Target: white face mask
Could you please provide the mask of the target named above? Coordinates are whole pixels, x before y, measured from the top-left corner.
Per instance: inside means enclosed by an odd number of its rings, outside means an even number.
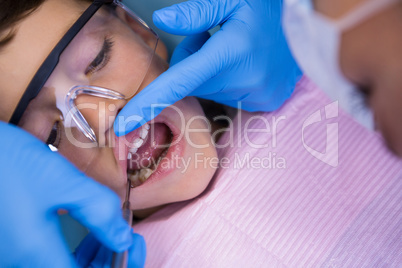
[[[315,11],[311,0],[284,0],[284,11],[283,22],[284,30],[288,40],[289,45],[296,60],[303,71],[309,77],[331,98],[339,101],[340,106],[344,109],[363,125],[370,129],[374,129],[374,121],[370,110],[364,108],[364,99],[357,91],[356,87],[344,77],[339,65],[339,56],[342,31],[343,32],[358,24],[393,3],[400,0],[367,0],[362,5],[348,13],[347,15],[337,20],[330,19]]]

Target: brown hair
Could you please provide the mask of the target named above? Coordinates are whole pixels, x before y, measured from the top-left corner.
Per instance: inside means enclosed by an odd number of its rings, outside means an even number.
[[[45,0],[0,0],[0,4],[1,8],[0,11],[0,48],[4,46],[13,39],[14,33],[13,26],[21,20],[36,10]]]
[[[1,5],[0,14],[0,49],[3,47],[13,39],[15,33],[13,27],[21,20],[28,16],[33,12],[39,7],[40,7],[45,0],[0,0],[0,7]],[[78,0],[85,2],[92,2],[92,0]],[[68,0],[66,1],[72,1]]]

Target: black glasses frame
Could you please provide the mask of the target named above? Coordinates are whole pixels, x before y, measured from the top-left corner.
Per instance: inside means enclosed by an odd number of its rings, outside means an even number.
[[[53,49],[42,64],[30,82],[12,115],[9,123],[16,125],[18,124],[20,120],[31,100],[35,98],[40,92],[46,82],[56,67],[59,61],[60,56],[65,49],[84,26],[101,7],[105,4],[111,4],[115,1],[111,0],[95,0],[84,12],[78,19],[70,28],[62,38]]]

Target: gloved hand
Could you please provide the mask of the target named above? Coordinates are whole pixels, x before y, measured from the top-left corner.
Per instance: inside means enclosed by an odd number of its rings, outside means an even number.
[[[120,200],[112,191],[82,174],[59,154],[50,151],[47,146],[29,134],[20,129],[0,122],[0,204],[1,208],[0,235],[0,266],[12,267],[72,267],[76,265],[74,259],[70,256],[60,229],[57,213],[57,209],[66,209],[76,219],[89,229],[98,240],[107,247],[116,251],[122,251],[132,246],[133,240],[130,228],[121,216]],[[133,245],[138,248],[145,245]]]
[[[113,256],[113,252],[104,246],[103,246],[96,240],[94,236],[90,233],[81,243],[74,254],[79,267],[109,267],[112,261]],[[130,247],[128,255],[128,268],[140,268],[144,267],[146,251],[145,244],[143,237],[137,234],[133,233],[132,236],[134,241],[133,246]]]
[[[165,107],[172,104],[188,95],[193,95],[212,100],[235,107],[238,101],[242,102],[242,108],[251,111],[271,111],[280,107],[291,94],[296,84],[301,77],[301,72],[293,58],[287,45],[281,25],[282,0],[218,0],[214,1],[202,0],[194,0],[185,2],[154,12],[153,19],[156,26],[169,33],[180,35],[201,35],[191,36],[180,45],[174,56],[174,62],[181,60],[156,79],[127,104],[120,113],[114,125],[115,132],[119,136],[126,134],[160,113],[163,107],[151,107],[152,104],[161,104]],[[222,23],[220,30],[210,38],[204,32]],[[128,117],[135,115],[135,120],[129,121]]]

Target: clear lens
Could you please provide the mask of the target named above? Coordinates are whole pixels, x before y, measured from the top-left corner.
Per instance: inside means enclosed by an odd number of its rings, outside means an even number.
[[[111,137],[113,122],[120,106],[137,93],[147,73],[157,45],[158,37],[146,24],[124,6],[118,3],[102,7],[86,24],[62,53],[58,64],[39,94],[28,106],[21,120],[19,125],[39,138],[57,148],[59,152],[67,157],[83,171],[87,170],[88,166],[100,156],[104,147],[114,146],[114,141]]]

